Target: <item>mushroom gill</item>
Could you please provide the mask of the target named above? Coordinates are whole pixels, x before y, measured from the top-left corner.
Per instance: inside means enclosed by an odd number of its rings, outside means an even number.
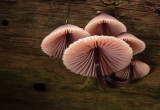
[[[72,43],[77,40],[81,38],[87,37],[91,35],[90,34],[82,29],[82,28],[75,26],[76,25],[66,24],[68,25],[63,25],[59,27],[56,29],[43,39],[41,46],[42,49],[44,53],[45,53],[50,56],[52,56],[56,58],[61,58],[65,49]]]
[[[102,76],[112,74],[110,73],[118,71],[127,66],[130,62],[132,58],[132,50],[127,43],[121,40],[111,36],[93,36],[85,38],[76,41],[67,48],[64,53],[63,58],[63,62],[66,67],[77,74],[84,76],[98,77],[97,78],[99,86],[104,85],[102,80],[103,80]],[[103,90],[104,87],[99,87]]]
[[[150,69],[149,65],[141,61],[133,59],[129,65],[125,68],[119,71],[114,73],[113,75],[114,75],[119,78],[124,80],[122,81],[114,80],[114,79],[110,77],[110,78],[107,79],[107,81],[115,85],[120,86],[126,85],[130,83],[132,81],[137,79],[142,78],[148,74],[149,74]]]
[[[112,36],[116,36],[121,33],[124,32],[126,32],[126,28],[124,24],[119,21],[115,18],[107,14],[101,14],[95,17],[86,25],[85,30],[86,31],[90,33],[92,35],[103,35]]]
[[[122,33],[118,35],[117,38],[118,38],[125,41],[125,42],[129,44],[133,51],[133,53],[134,55],[142,52],[142,50],[143,52],[146,46],[144,42],[133,35],[129,33]]]

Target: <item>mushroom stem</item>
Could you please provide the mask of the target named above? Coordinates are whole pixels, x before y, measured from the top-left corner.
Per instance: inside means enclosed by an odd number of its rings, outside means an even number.
[[[129,76],[130,83],[132,81],[134,76],[133,69],[133,65],[130,64],[130,78]]]
[[[68,47],[71,43],[71,34],[67,31],[65,36],[66,38],[66,47]]]
[[[111,31],[107,23],[102,23],[100,29],[100,33],[98,34],[102,35],[106,36],[105,35],[109,36],[112,35]]]
[[[94,58],[95,68],[96,74],[98,85],[100,90],[104,91],[106,89],[106,85],[104,81],[102,76],[102,72],[100,66],[100,61],[99,56],[100,58],[99,53],[99,49],[98,45],[95,49],[94,47]]]
[[[102,23],[100,29],[100,35],[107,35],[107,30],[106,32],[107,28],[106,23]]]
[[[107,81],[117,86],[123,86],[127,85],[132,81],[134,76],[133,71],[133,67],[134,66],[130,65],[130,71],[129,78],[127,80],[123,81],[118,81],[111,78],[111,77],[107,79]]]

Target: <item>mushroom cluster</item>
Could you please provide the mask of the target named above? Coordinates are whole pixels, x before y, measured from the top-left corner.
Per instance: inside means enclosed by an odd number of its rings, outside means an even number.
[[[52,57],[57,58],[62,58],[63,62],[67,69],[68,69],[75,73],[83,76],[96,77],[98,84],[100,90],[105,90],[108,82],[115,85],[120,86],[126,85],[133,81],[137,79],[142,78],[148,74],[151,68],[145,63],[141,61],[134,59],[133,55],[140,53],[145,49],[145,43],[133,35],[127,32],[126,26],[115,18],[107,14],[100,14],[94,18],[88,23],[84,29],[74,25],[68,24],[61,26],[49,34],[42,42],[41,47],[44,53]],[[122,80],[118,80],[112,77],[113,75]]]

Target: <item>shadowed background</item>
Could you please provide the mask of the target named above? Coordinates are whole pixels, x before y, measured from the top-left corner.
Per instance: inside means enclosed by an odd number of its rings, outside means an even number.
[[[0,78],[0,110],[60,110],[102,110],[160,110],[160,42],[160,0],[114,0],[69,0],[26,0],[28,1],[20,0],[0,0]],[[97,86],[97,82],[95,78],[89,78],[74,74],[67,70],[60,59],[54,59],[44,54],[41,50],[40,45],[44,37],[59,26],[65,24],[67,22],[84,28],[89,21],[99,13],[104,13],[112,15],[125,24],[129,32],[133,34],[145,42],[147,46],[145,51],[135,56],[137,58],[148,63],[151,67],[151,74],[147,76],[142,80],[124,87],[113,88],[109,86],[105,92],[101,92]],[[42,84],[37,87],[41,90],[36,90],[36,86],[37,82]]]

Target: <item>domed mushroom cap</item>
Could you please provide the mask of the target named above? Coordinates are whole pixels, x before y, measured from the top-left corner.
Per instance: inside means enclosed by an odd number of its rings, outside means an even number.
[[[119,35],[116,37],[122,40],[123,40],[129,44],[133,51],[133,53],[134,55],[142,52],[143,50],[144,52],[145,47],[146,47],[144,42],[133,35],[128,33],[123,33]]]
[[[115,18],[107,14],[101,14],[95,17],[86,25],[85,30],[86,31],[90,33],[92,35],[103,35],[112,36],[116,36],[121,33],[124,32],[126,32],[126,28],[124,24],[119,21]]]
[[[130,62],[132,58],[132,50],[127,43],[121,40],[114,37],[104,36],[93,36],[85,38],[84,38],[77,41],[70,45],[69,48],[66,49],[63,56],[63,62],[65,66],[73,72],[80,74],[84,76],[89,76],[96,77],[94,55],[94,49],[98,47],[99,49],[99,53],[100,67],[102,72],[102,76],[107,75],[113,72],[121,70],[121,69],[126,67]]]
[[[90,34],[82,29],[82,28],[75,26],[76,25],[66,24],[68,25],[63,25],[58,28],[51,33],[46,37],[44,39],[42,42],[41,47],[44,53],[45,53],[50,56],[52,56],[56,58],[58,58],[62,57],[62,55],[64,51],[69,45],[70,44],[79,39],[82,38],[90,36]]]
[[[133,60],[132,59],[131,64],[133,68],[133,79],[135,79],[142,78],[148,74],[149,74],[150,69],[149,65],[141,61],[137,60]],[[130,66],[127,66],[127,67],[115,73],[116,76],[122,79],[128,79],[130,76],[130,71],[131,73],[130,68],[131,70]]]

